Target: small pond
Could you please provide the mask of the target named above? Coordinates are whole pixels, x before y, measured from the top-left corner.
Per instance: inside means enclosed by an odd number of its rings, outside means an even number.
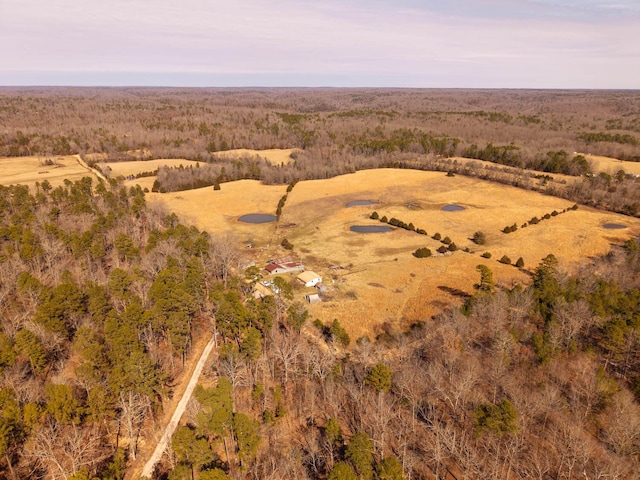
[[[350,230],[357,233],[382,233],[392,231],[393,229],[392,227],[385,225],[355,225],[350,227]]]
[[[608,229],[623,229],[627,228],[627,226],[622,224],[610,223],[606,223],[602,225],[603,228]]]
[[[347,202],[346,207],[360,206],[373,205],[378,204],[379,202],[368,200],[357,200],[355,201]]]
[[[274,215],[266,214],[247,214],[239,217],[238,220],[239,222],[255,224],[259,224],[273,222],[278,218]]]
[[[465,210],[465,207],[455,204],[449,204],[442,207],[441,210],[449,212],[460,211]]]

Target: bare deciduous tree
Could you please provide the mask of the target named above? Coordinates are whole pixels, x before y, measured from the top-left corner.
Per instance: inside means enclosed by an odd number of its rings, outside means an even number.
[[[109,455],[109,451],[106,447],[102,434],[96,426],[63,425],[52,421],[39,428],[32,436],[25,450],[26,456],[34,461],[39,468],[46,472],[52,480],[64,480],[86,468],[90,475],[95,473],[95,467]]]
[[[120,392],[117,403],[119,424],[128,440],[128,449],[133,459],[136,459],[138,439],[143,422],[151,413],[151,402],[148,396],[130,390],[125,392]]]

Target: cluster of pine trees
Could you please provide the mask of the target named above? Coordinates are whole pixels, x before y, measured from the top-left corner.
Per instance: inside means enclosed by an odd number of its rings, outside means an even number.
[[[0,371],[1,375],[0,466],[7,478],[39,477],[58,478],[123,478],[126,459],[135,459],[141,428],[158,414],[163,399],[171,395],[171,380],[179,373],[192,346],[194,331],[209,331],[206,309],[208,285],[222,277],[222,264],[208,235],[180,224],[176,216],[148,208],[140,187],[126,188],[116,181],[94,185],[89,177],[54,188],[46,181],[37,185],[33,195],[25,186],[0,187]]]

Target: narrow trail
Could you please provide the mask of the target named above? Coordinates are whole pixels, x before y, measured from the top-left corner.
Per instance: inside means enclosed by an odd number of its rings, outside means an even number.
[[[140,475],[142,477],[146,477],[151,478],[156,465],[160,460],[183,414],[196,386],[205,364],[215,345],[215,334],[209,341],[205,347],[200,358],[195,367],[184,392],[166,427],[151,456],[144,466]]]
[[[106,182],[108,181],[106,177],[99,171],[96,169],[92,168],[83,160],[79,154],[75,155],[75,156],[79,164],[90,172],[97,176],[100,180],[101,179]]]

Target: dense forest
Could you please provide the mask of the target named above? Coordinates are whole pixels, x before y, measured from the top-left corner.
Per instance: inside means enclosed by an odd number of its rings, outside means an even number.
[[[53,189],[45,181],[32,193],[22,186],[0,187],[1,369],[0,470],[6,478],[121,479],[136,458],[139,440],[150,436],[197,337],[219,336],[217,352],[158,472],[167,479],[282,478],[338,479],[465,478],[635,478],[640,467],[640,245],[633,239],[572,277],[562,273],[551,253],[533,270],[532,285],[508,289],[494,284],[490,269],[479,265],[477,292],[460,308],[451,308],[402,332],[390,327],[376,338],[350,339],[339,319],[328,325],[310,319],[281,278],[280,294],[257,303],[250,294],[256,269],[240,270],[240,258],[227,241],[212,237],[145,203],[144,192],[135,187],[127,189],[115,180],[96,184],[88,178]]]
[[[0,114],[3,120],[0,132],[0,156],[85,154],[104,153],[108,159],[175,158],[209,161],[216,152],[237,148],[300,148],[329,168],[334,163],[347,161],[351,154],[368,156],[401,153],[420,153],[444,156],[463,155],[520,166],[529,165],[553,171],[579,171],[582,167],[569,165],[563,155],[549,152],[587,152],[636,161],[640,159],[640,93],[632,91],[453,90],[397,89],[183,89],[135,88],[124,89],[74,88],[5,88],[0,89]]]

